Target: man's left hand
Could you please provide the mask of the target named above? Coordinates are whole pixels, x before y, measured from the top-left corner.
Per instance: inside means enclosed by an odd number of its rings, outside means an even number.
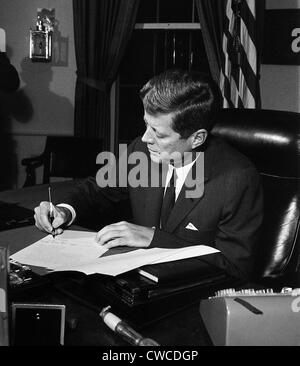
[[[137,225],[123,221],[117,223],[111,224],[106,226],[99,231],[96,236],[96,242],[108,249],[119,246],[124,246],[145,248],[149,246],[152,240],[155,231],[151,228]]]

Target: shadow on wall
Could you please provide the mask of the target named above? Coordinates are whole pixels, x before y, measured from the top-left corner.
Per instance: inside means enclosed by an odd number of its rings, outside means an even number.
[[[65,125],[65,120],[69,119],[73,122],[73,107],[68,98],[60,96],[50,91],[50,86],[53,76],[52,63],[33,62],[27,57],[21,61],[20,79],[25,83],[22,88],[12,93],[2,93],[0,101],[0,118],[1,122],[0,133],[0,165],[1,169],[0,176],[0,190],[11,189],[16,187],[18,175],[19,174],[17,164],[16,145],[11,134],[13,120],[23,123],[34,122],[32,129],[39,131],[54,131],[54,134],[60,135],[61,127]]]
[[[22,89],[23,94],[29,97],[32,101],[34,105],[34,113],[33,117],[34,121],[34,128],[41,131],[53,131],[53,133],[59,135],[62,129],[66,129],[66,120],[71,120],[73,123],[73,112],[74,108],[69,99],[63,96],[53,93],[50,89],[53,78],[53,66],[52,62],[47,63],[41,62],[33,62],[28,58],[24,58],[21,63],[21,69],[20,76],[25,85]],[[68,86],[64,86],[65,90]]]
[[[14,188],[16,183],[18,171],[17,168],[17,163],[16,144],[11,133],[12,131],[12,120],[15,119],[23,123],[27,122],[31,119],[33,112],[32,105],[28,97],[24,94],[22,90],[18,89],[18,83],[11,87],[10,90],[6,87],[0,88],[0,170],[0,190],[4,190]],[[7,87],[10,82],[17,77],[17,72],[13,65],[8,66],[7,62],[11,56],[11,52],[8,47],[6,54],[7,57],[6,62],[2,59],[0,66],[1,77],[6,79]]]

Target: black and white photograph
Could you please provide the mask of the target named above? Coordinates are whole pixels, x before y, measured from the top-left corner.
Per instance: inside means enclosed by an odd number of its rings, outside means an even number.
[[[66,355],[70,360],[119,361],[131,364],[147,361],[201,361],[205,352],[212,357],[222,349],[223,357],[233,357],[235,351],[258,350],[270,353],[281,348],[300,346],[300,0],[0,0],[0,347],[0,352],[22,363],[28,354],[37,360],[43,357],[54,362]]]

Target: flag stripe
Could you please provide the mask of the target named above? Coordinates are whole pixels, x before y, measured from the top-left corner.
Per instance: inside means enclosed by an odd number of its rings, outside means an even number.
[[[239,87],[242,101],[242,106],[243,104],[244,108],[255,108],[255,100],[249,88],[248,89],[248,85],[246,82],[243,72],[240,73]]]
[[[255,40],[255,14],[252,13],[249,7],[249,3],[255,3],[255,1],[254,0],[248,1],[243,0],[244,7],[243,5],[241,8],[241,17],[243,20],[248,30],[249,36],[253,39],[251,40]],[[254,12],[255,10],[255,6],[253,6]]]
[[[255,19],[256,13],[255,0],[243,0],[239,1],[233,0],[224,1],[226,15],[224,21],[222,47],[223,51],[222,58],[222,63],[220,73],[220,87],[224,100],[223,107],[250,108],[255,108],[256,104],[257,76],[257,53],[255,43],[256,28]]]
[[[255,7],[255,1],[253,0],[246,0],[247,5],[253,16],[255,19],[256,14]]]
[[[222,91],[223,97],[223,107],[226,108],[233,108],[234,106],[230,98],[230,85],[229,81],[224,75],[222,71],[221,70],[220,81],[220,87]]]
[[[254,44],[249,36],[247,29],[242,19],[241,22],[241,42],[244,51],[247,57],[248,54],[248,61],[254,73],[256,73],[257,62],[256,55],[256,49]]]
[[[255,72],[253,70],[248,61],[247,56],[244,50],[242,50],[241,53],[241,62],[243,66],[242,69],[246,83],[250,89],[254,94],[253,90],[255,90],[256,85],[257,81],[257,77]]]
[[[238,79],[234,80],[237,76],[232,68],[232,63],[230,58],[232,53],[230,49],[231,49],[233,42],[232,36],[234,27],[234,20],[232,8],[232,1],[228,0],[226,6],[226,14],[224,30],[223,41],[222,48],[223,46],[221,77],[223,77],[224,82],[221,85],[221,90],[224,98],[223,107],[232,107],[235,105],[236,95],[234,84],[238,83]]]

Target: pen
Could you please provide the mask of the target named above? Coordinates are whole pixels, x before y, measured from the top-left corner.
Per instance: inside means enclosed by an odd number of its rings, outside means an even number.
[[[51,188],[49,185],[48,190],[48,192],[50,208],[49,213],[50,223],[52,224],[54,218],[53,207],[51,196]],[[52,237],[55,238],[55,231],[52,227]]]

